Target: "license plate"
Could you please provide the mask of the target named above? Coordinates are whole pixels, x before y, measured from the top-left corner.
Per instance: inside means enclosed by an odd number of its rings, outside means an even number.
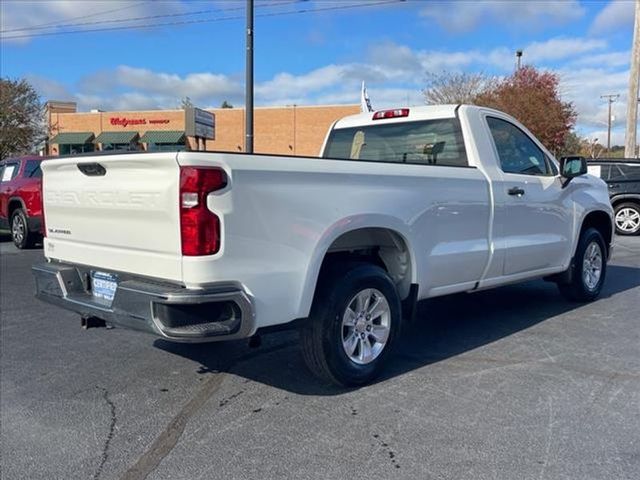
[[[92,271],[91,276],[92,294],[94,298],[98,298],[106,300],[110,302],[113,301],[117,287],[117,276],[109,273],[97,271]]]

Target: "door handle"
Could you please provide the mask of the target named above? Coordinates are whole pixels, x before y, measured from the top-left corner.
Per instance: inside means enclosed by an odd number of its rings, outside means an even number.
[[[525,194],[525,191],[521,188],[517,187],[513,187],[508,190],[508,194],[513,196],[517,196],[519,197]]]

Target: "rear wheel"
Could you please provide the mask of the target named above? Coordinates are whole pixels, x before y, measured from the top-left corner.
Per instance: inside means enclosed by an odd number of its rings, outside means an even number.
[[[22,249],[28,248],[34,245],[36,238],[36,234],[29,231],[27,216],[22,209],[16,209],[11,216],[11,231],[12,239],[17,248]]]
[[[561,292],[568,300],[582,302],[587,302],[595,300],[600,294],[606,275],[606,247],[602,236],[599,231],[593,228],[590,228],[582,233],[579,242],[573,262],[573,270],[570,282],[559,284],[559,288]]]
[[[640,204],[629,202],[616,205],[615,210],[615,224],[616,232],[621,235],[638,235],[640,232]]]
[[[316,376],[341,386],[357,386],[370,382],[379,374],[399,332],[401,315],[400,300],[392,280],[384,270],[377,266],[369,264],[354,264],[351,268],[335,270],[324,278],[319,286],[310,317],[301,331],[303,357],[308,367]]]

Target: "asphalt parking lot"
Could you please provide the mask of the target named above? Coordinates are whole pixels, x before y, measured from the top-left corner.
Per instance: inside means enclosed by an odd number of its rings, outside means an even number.
[[[192,346],[167,343],[147,335],[119,329],[80,329],[79,317],[34,300],[30,265],[42,259],[42,250],[16,251],[6,235],[0,238],[0,327],[1,477],[8,479],[214,479],[325,478],[518,479],[639,479],[640,471],[640,238],[618,238],[602,299],[588,305],[572,305],[561,298],[552,284],[539,281],[484,292],[432,300],[422,305],[418,321],[407,329],[392,363],[378,383],[356,390],[341,390],[318,382],[304,368],[295,333],[287,332],[265,336],[262,348],[250,349],[244,341]]]

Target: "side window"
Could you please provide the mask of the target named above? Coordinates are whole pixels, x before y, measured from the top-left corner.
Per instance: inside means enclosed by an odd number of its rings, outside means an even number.
[[[487,117],[487,121],[499,158],[502,170],[506,173],[510,173],[530,175],[552,175],[550,168],[545,155],[541,149],[523,132],[514,125],[506,121],[492,117]]]
[[[610,175],[608,179],[612,181],[622,181],[627,180],[627,176],[623,165],[617,164],[612,164],[611,167]]]
[[[9,163],[4,166],[4,168],[2,171],[2,176],[0,179],[0,181],[5,182],[7,182],[13,179],[17,174],[19,169],[18,168],[18,164],[16,163]]]
[[[23,174],[24,178],[42,178],[42,172],[40,168],[40,161],[32,160],[28,160],[26,163]]]
[[[640,165],[625,164],[620,166],[625,178],[623,180],[631,181],[635,182],[640,181]]]

